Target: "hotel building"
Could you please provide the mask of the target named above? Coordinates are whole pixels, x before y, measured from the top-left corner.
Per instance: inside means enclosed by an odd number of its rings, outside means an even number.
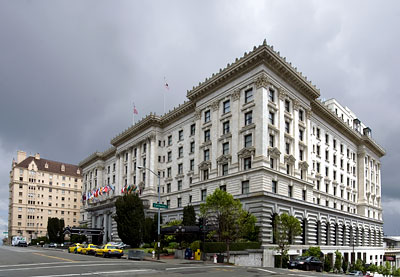
[[[125,185],[136,185],[149,212],[153,212],[152,204],[157,202],[157,177],[148,171],[136,168],[141,165],[159,173],[161,177],[161,202],[168,205],[168,209],[162,211],[163,222],[181,218],[183,207],[190,204],[197,209],[216,188],[225,190],[241,201],[244,207],[256,215],[260,229],[260,239],[264,250],[263,266],[273,266],[273,215],[285,212],[298,218],[301,223],[303,232],[296,238],[289,254],[295,255],[311,246],[319,245],[325,254],[331,254],[338,249],[349,262],[359,258],[368,263],[382,264],[384,251],[382,243],[383,231],[381,196],[381,157],[386,153],[372,138],[371,131],[350,109],[333,100],[319,101],[320,91],[295,68],[264,42],[253,50],[191,89],[187,94],[188,101],[162,116],[150,114],[112,139],[109,150],[94,153],[80,163],[83,173],[83,189],[85,193],[107,185],[116,186],[115,191],[84,202],[81,221],[91,227],[104,228],[105,237],[118,241],[116,224],[111,216],[115,213],[114,201]]]
[[[48,218],[56,217],[64,220],[66,226],[79,226],[79,215],[81,204],[82,182],[81,173],[78,166],[60,162],[53,161],[41,158],[39,154],[27,157],[26,152],[17,151],[17,160],[12,162],[12,168],[10,172],[9,195],[9,203],[8,234],[10,238],[14,236],[22,236],[26,237],[28,242],[35,238],[47,235],[47,226]]]

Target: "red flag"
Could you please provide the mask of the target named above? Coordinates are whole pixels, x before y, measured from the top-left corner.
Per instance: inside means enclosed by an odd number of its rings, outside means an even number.
[[[134,114],[138,114],[138,112],[134,104],[133,112]]]
[[[165,85],[164,85],[167,90],[169,90],[169,86],[167,82],[165,77],[164,76]]]

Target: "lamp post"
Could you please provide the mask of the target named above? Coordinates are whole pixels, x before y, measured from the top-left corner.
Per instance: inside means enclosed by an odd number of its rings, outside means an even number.
[[[157,230],[158,237],[157,250],[157,260],[160,260],[160,223],[160,207],[158,207]],[[141,165],[137,166],[138,169],[142,169],[147,170],[154,174],[158,179],[158,202],[160,205],[160,175],[150,169],[145,167],[146,166],[139,166]]]

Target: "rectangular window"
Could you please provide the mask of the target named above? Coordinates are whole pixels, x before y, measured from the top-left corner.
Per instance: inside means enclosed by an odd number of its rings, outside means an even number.
[[[205,170],[203,170],[203,180],[208,180],[209,178],[209,170],[207,169]]]
[[[242,194],[246,194],[249,193],[249,181],[242,181]]]
[[[179,192],[180,191],[182,190],[182,180],[178,180],[177,187]]]
[[[270,134],[269,137],[269,145],[270,147],[274,147],[274,135]]]
[[[222,154],[224,155],[228,155],[229,153],[229,142],[225,142],[224,144],[223,142],[222,149]]]
[[[168,152],[167,153],[167,161],[170,162],[172,161],[172,152],[170,151]]]
[[[228,175],[228,163],[226,163],[222,165],[222,175],[224,176]]]
[[[277,193],[277,181],[273,180],[272,180],[272,191],[273,193]]]
[[[183,164],[181,163],[179,164],[178,165],[178,174],[183,174]]]
[[[223,123],[223,134],[228,134],[230,131],[230,123],[231,122],[227,121]]]
[[[303,201],[306,201],[306,190],[303,190],[302,193],[302,197]]]
[[[191,159],[190,162],[190,171],[194,171],[194,159]]]
[[[210,130],[206,130],[205,132],[204,130],[204,140],[205,142],[210,141]]]
[[[177,198],[177,206],[178,208],[181,207],[182,203],[182,199],[181,198]]]
[[[270,168],[273,169],[274,169],[274,159],[272,158],[270,158]]]
[[[325,134],[325,143],[328,144],[329,144],[329,134]]]
[[[275,102],[275,92],[274,90],[270,88],[269,91],[268,98],[269,96],[269,101],[274,102]]]
[[[204,112],[204,123],[210,122],[210,117],[211,115],[210,110],[208,110]]]
[[[252,111],[245,113],[245,125],[248,125],[252,123]]]
[[[202,189],[204,190],[201,190],[201,201],[205,201],[206,199],[207,194],[207,190],[206,189]]]
[[[287,121],[285,121],[285,131],[288,135],[290,132],[290,123]]]
[[[269,112],[269,122],[271,125],[275,125],[275,113],[271,112]]]
[[[251,88],[245,91],[245,103],[248,103],[252,101],[253,99],[253,89]]]
[[[147,145],[145,142],[143,145],[143,153],[146,153]]]
[[[285,143],[285,150],[286,154],[288,154],[289,156],[290,152],[290,144],[289,143]]]
[[[168,146],[171,146],[172,144],[172,135],[171,135],[169,136],[168,136],[167,140]]]
[[[300,121],[304,121],[304,111],[300,109],[299,112],[299,119]]]
[[[183,157],[183,147],[179,147],[178,150],[178,156],[179,158]]]
[[[223,104],[223,112],[224,114],[230,112],[230,100],[226,100],[228,101],[224,101]]]
[[[172,174],[171,167],[167,168],[167,178],[170,178]]]
[[[285,102],[285,110],[286,112],[290,112],[290,101],[286,99]]]
[[[293,186],[288,186],[288,197],[292,198],[293,196]]]
[[[179,141],[182,141],[183,139],[183,130],[180,130],[178,134]]]
[[[304,159],[304,150],[300,149],[299,152],[299,157],[300,161],[303,161]]]
[[[190,153],[194,153],[195,149],[195,142],[194,141],[190,143]]]
[[[208,161],[210,158],[210,153],[209,149],[205,149],[204,152],[204,161]]]
[[[166,201],[167,207],[170,207],[170,200],[168,200]]]
[[[196,127],[195,129],[195,124],[192,124],[190,127],[190,134],[191,136],[195,135],[195,131]]]
[[[252,134],[247,134],[249,135],[245,135],[244,138],[244,147],[251,147],[252,145]]]
[[[317,133],[317,137],[319,140],[320,136],[320,129],[318,128],[316,129]]]
[[[300,129],[299,130],[299,139],[300,141],[304,141],[304,130]]]
[[[167,185],[167,193],[170,193],[171,191],[171,185],[169,182]]]
[[[222,191],[226,191],[226,185],[222,185],[218,188]]]
[[[244,165],[244,170],[248,170],[251,169],[251,157],[248,157],[243,159]]]

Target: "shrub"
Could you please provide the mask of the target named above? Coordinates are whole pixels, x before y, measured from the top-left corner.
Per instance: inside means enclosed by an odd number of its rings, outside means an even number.
[[[193,251],[197,251],[197,249],[201,249],[201,241],[199,240],[192,242],[190,246],[190,247]]]
[[[348,269],[348,261],[345,259],[343,259],[342,265],[343,273],[346,273]]]
[[[179,247],[179,243],[175,242],[170,242],[168,246],[168,248],[173,249],[177,249]]]
[[[242,251],[248,249],[259,249],[262,243],[258,242],[239,242],[237,243],[231,243],[230,246],[230,251]],[[227,250],[226,243],[222,242],[206,242],[204,247],[204,251],[207,253],[221,253],[226,251]]]
[[[330,272],[332,268],[331,262],[329,258],[330,257],[325,257],[324,262],[324,269],[326,272]]]
[[[150,243],[144,243],[142,246],[142,248],[151,248],[152,247]]]
[[[335,271],[340,272],[340,271],[342,267],[342,255],[337,249],[335,252],[335,260],[334,267]]]

